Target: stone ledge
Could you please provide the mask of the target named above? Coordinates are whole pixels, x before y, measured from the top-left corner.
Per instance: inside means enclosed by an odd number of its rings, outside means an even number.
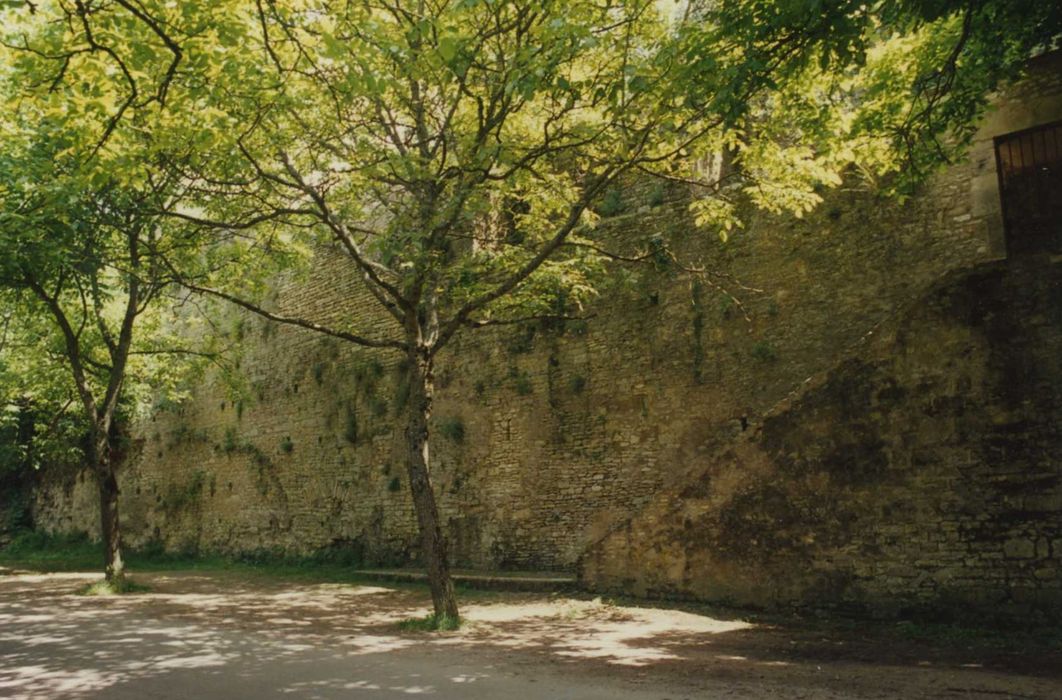
[[[538,592],[553,592],[577,590],[579,586],[577,578],[573,575],[555,572],[487,572],[463,570],[451,573],[456,584],[475,589]],[[427,576],[423,570],[403,569],[359,569],[353,573],[372,580],[396,582],[426,582]]]

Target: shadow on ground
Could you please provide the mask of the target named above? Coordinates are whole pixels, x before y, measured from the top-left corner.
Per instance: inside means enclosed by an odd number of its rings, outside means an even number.
[[[151,593],[113,598],[86,598],[74,592],[96,576],[85,574],[39,574],[7,571],[0,575],[0,696],[31,700],[60,698],[225,697],[395,697],[413,695],[468,698],[561,697],[617,700],[666,697],[789,698],[989,697],[1062,698],[1062,654],[1047,649],[1027,654],[898,641],[877,631],[854,627],[824,632],[821,627],[746,622],[680,610],[614,605],[595,600],[537,594],[469,593],[464,602],[465,627],[454,633],[398,632],[397,621],[429,612],[426,593],[418,588],[371,585],[290,583],[229,572],[144,574],[138,579],[151,586]]]

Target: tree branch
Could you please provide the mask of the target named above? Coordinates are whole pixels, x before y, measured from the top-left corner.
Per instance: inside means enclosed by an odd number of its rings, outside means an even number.
[[[182,280],[180,284],[193,292],[219,298],[274,322],[297,327],[340,339],[366,347],[395,349],[403,351],[407,350],[407,345],[401,341],[374,339],[348,332],[332,328],[301,318],[285,316],[268,311],[256,304],[249,301],[228,293]]]

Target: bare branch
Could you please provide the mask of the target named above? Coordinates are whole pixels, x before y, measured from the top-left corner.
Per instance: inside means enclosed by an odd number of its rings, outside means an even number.
[[[201,294],[219,298],[274,322],[297,327],[340,339],[365,347],[395,349],[404,351],[408,348],[405,343],[395,340],[374,339],[330,327],[301,318],[285,316],[271,312],[254,303],[231,294],[215,289],[195,284],[185,280],[180,283],[189,290]]]

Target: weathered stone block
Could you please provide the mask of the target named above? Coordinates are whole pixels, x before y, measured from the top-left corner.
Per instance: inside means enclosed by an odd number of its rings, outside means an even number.
[[[1006,541],[1003,546],[1004,555],[1010,558],[1021,559],[1030,559],[1036,557],[1036,545],[1035,541],[1027,539],[1012,539]]]

